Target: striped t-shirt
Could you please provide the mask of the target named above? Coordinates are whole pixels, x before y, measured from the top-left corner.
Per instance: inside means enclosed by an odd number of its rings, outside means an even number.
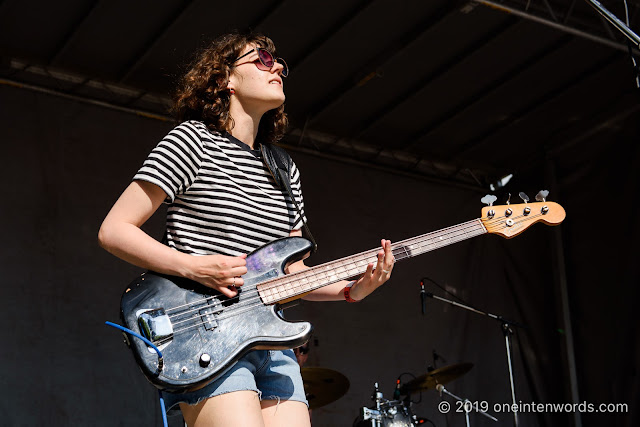
[[[169,246],[180,251],[195,255],[218,254],[234,256],[250,252],[274,239],[289,236],[291,230],[300,228],[302,223],[295,207],[276,185],[269,171],[263,163],[259,150],[253,150],[229,134],[210,131],[202,122],[190,121],[176,126],[152,151],[133,179],[147,181],[157,185],[165,191],[168,205],[166,239]],[[299,172],[295,164],[291,167],[290,176],[292,191],[303,213],[304,209]]]

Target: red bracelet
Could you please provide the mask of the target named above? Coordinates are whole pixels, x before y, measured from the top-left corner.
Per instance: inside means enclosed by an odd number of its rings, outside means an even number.
[[[355,282],[356,281],[352,281],[344,288],[343,292],[345,300],[349,303],[353,303],[361,301],[360,300],[356,300],[351,297],[350,292],[351,288]]]

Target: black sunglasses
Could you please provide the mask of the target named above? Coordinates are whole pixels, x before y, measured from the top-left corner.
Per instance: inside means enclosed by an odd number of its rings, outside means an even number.
[[[285,61],[281,57],[276,58],[267,50],[263,48],[254,48],[234,60],[231,64],[234,64],[241,59],[247,56],[257,50],[259,63],[256,61],[256,66],[260,69],[264,71],[271,70],[275,63],[277,62],[283,65],[283,69],[281,73],[282,77],[287,77],[289,73],[289,68]],[[261,65],[266,68],[261,68],[260,64]]]

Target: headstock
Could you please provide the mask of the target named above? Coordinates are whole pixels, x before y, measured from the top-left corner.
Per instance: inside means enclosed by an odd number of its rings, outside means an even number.
[[[482,215],[481,220],[488,233],[498,234],[510,239],[521,233],[535,223],[542,222],[548,225],[558,225],[565,219],[566,213],[563,207],[556,203],[545,201],[549,191],[543,190],[536,197],[537,202],[528,203],[528,197],[523,193],[519,193],[525,203],[512,205],[508,201],[506,205],[493,206],[492,203],[496,200],[494,195],[490,197],[486,196],[481,200],[489,205],[482,210]]]

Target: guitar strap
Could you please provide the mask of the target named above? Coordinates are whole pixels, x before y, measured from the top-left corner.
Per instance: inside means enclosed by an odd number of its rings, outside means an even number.
[[[290,172],[292,167],[293,161],[288,153],[283,149],[273,144],[261,143],[260,145],[263,161],[274,179],[278,188],[290,197],[303,223],[305,230],[313,244],[313,252],[317,251],[317,244],[309,228],[301,210],[293,194],[290,183]]]

